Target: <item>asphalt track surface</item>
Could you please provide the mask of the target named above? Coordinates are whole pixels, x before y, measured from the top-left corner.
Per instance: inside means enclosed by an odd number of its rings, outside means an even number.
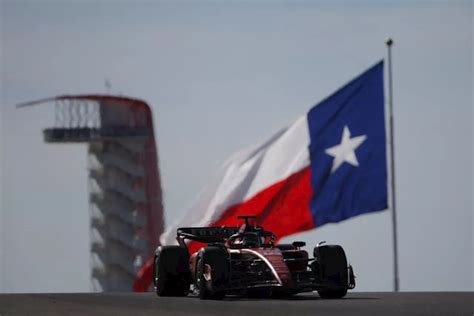
[[[411,293],[350,293],[344,299],[332,300],[322,300],[315,294],[300,294],[291,299],[268,300],[262,299],[250,299],[234,297],[227,298],[221,301],[202,301],[195,297],[173,298],[159,298],[153,293],[95,293],[61,294],[0,294],[0,316],[17,315],[189,315],[237,315],[241,316],[256,315],[356,315],[467,315],[472,316],[474,312],[474,292],[419,292]]]

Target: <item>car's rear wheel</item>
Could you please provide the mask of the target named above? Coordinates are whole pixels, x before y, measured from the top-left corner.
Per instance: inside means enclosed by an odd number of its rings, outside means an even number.
[[[314,254],[316,260],[312,265],[313,271],[318,279],[320,284],[317,290],[321,298],[329,299],[340,298],[344,297],[347,293],[348,285],[348,269],[346,256],[342,247],[338,245],[323,245],[325,246],[315,247]]]
[[[189,256],[186,248],[178,246],[162,246],[155,252],[153,271],[153,277],[156,293],[159,296],[186,296],[189,291],[190,281],[189,262]]]

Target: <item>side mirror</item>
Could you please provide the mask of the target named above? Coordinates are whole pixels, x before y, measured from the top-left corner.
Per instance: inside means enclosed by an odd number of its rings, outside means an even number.
[[[291,244],[298,250],[300,250],[300,248],[305,246],[307,244],[303,241],[296,241]]]

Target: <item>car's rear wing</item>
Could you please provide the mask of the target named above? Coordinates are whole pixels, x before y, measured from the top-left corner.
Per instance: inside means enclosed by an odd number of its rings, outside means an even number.
[[[183,228],[177,228],[177,238],[179,243],[181,244],[181,240],[187,239],[204,243],[208,243],[223,242],[228,238],[234,234],[238,233],[240,227],[187,227]]]
[[[204,243],[219,243],[223,242],[230,237],[235,234],[240,233],[243,227],[186,227],[182,228],[177,228],[177,239],[178,243],[182,246],[186,246],[185,240],[187,239]],[[263,237],[274,237],[273,233],[264,231],[262,227],[258,226],[256,227],[247,228],[247,232],[254,232]]]

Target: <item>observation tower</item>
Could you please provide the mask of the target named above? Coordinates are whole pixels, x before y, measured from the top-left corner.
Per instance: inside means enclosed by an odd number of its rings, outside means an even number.
[[[91,287],[95,291],[131,291],[137,272],[152,254],[159,243],[159,237],[163,230],[163,215],[162,194],[158,164],[158,157],[155,141],[152,116],[150,108],[145,102],[137,99],[107,95],[65,95],[21,104],[17,107],[26,107],[45,103],[54,104],[55,110],[55,121],[54,126],[43,131],[45,141],[49,143],[87,143],[88,149],[89,206],[90,222]]]

